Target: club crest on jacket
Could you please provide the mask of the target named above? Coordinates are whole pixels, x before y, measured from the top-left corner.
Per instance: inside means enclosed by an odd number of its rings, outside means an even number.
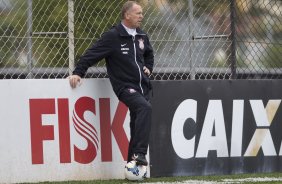
[[[144,48],[144,41],[141,37],[141,39],[138,39],[139,43],[139,47],[142,51]]]

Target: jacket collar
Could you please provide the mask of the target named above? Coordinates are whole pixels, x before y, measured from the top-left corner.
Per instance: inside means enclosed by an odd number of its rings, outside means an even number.
[[[127,31],[125,30],[124,26],[120,23],[115,27],[118,32],[120,35],[121,36],[132,36],[130,35],[129,35]],[[136,28],[137,35],[146,35],[140,28]]]

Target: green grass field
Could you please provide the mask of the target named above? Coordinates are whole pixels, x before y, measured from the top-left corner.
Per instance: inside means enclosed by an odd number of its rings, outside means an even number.
[[[183,184],[235,184],[244,183],[251,184],[255,183],[266,184],[282,184],[282,173],[265,173],[263,174],[242,174],[234,175],[212,176],[201,176],[179,177],[171,177],[153,178],[149,178],[142,181],[137,182],[133,182],[125,180],[101,180],[83,181],[79,181],[57,182],[43,182],[46,183],[51,184],[55,183],[62,184],[105,184],[138,183],[153,183],[160,184],[169,183],[174,184],[172,183]]]

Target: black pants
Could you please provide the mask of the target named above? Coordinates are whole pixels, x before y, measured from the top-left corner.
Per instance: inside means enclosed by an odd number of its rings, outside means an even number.
[[[129,161],[133,160],[131,158],[134,153],[142,153],[146,155],[147,154],[151,125],[151,121],[152,109],[151,105],[149,101],[149,91],[145,94],[143,95],[131,88],[125,88],[119,96],[119,100],[123,102],[129,109],[130,113],[130,139],[128,151],[128,156],[127,160]]]

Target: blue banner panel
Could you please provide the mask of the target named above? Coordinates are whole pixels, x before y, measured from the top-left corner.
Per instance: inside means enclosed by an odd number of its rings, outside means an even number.
[[[152,99],[153,113],[153,118],[150,145],[150,153],[151,177],[164,176],[178,176],[201,175],[246,173],[269,172],[277,172],[282,171],[282,150],[281,146],[282,134],[282,106],[281,102],[282,96],[282,80],[221,80],[217,81],[213,80],[199,80],[195,81],[153,81],[154,95]]]

